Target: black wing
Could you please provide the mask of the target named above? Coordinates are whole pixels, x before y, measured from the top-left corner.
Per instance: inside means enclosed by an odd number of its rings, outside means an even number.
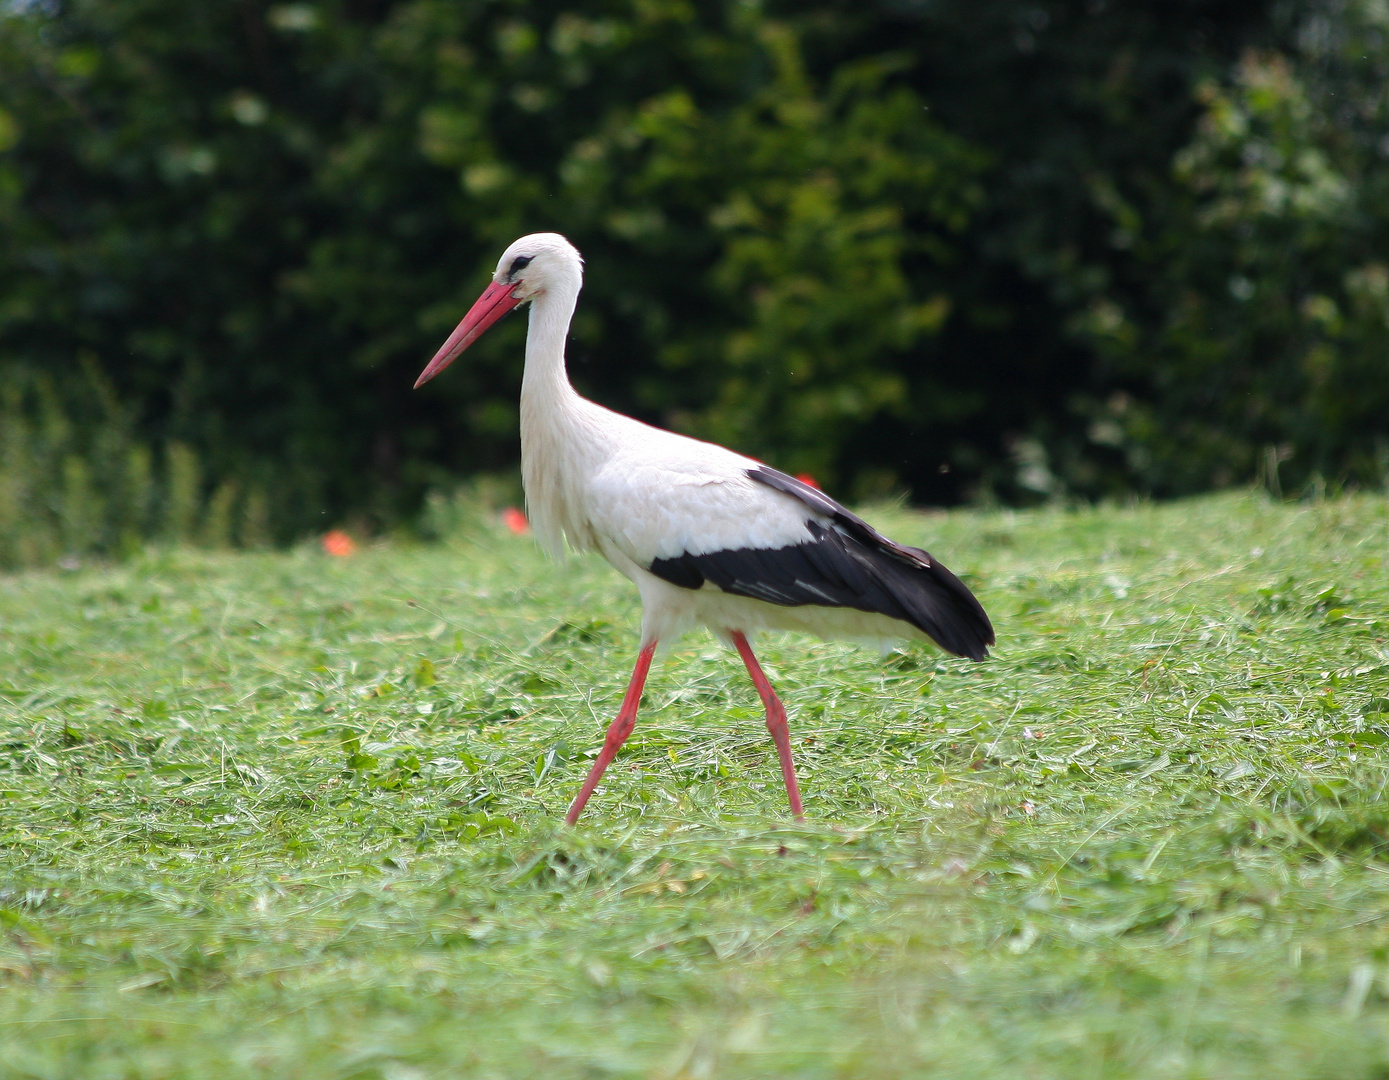
[[[723,591],[781,605],[846,607],[900,619],[922,630],[946,651],[981,661],[996,638],[983,606],[960,580],[925,551],[895,543],[823,493],[779,471],[761,466],[747,471],[750,478],[796,498],[831,522],[828,526],[809,521],[810,541],[776,549],[743,548],[654,560],[649,571],[677,586],[696,590],[708,581]]]

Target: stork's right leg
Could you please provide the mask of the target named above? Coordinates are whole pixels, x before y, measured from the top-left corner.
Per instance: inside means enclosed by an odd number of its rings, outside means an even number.
[[[731,633],[731,638],[745,665],[764,704],[767,726],[777,749],[789,802],[794,818],[798,821],[804,820],[803,809],[797,782],[789,739],[789,729],[785,710],[762,670],[744,634],[736,631]]]
[[[569,809],[565,819],[567,824],[574,825],[609,764],[633,730],[645,681],[653,658],[657,643],[653,641],[641,650],[630,682],[617,716],[608,729],[603,746],[588,775],[580,792]]]

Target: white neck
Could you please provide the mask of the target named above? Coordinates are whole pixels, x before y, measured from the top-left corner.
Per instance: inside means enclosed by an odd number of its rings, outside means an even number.
[[[571,289],[567,282],[536,295],[531,303],[525,353],[525,363],[521,396],[521,409],[524,417],[528,404],[544,409],[564,408],[569,397],[578,397],[568,380],[565,361],[565,343],[578,296],[577,282]]]
[[[594,407],[575,391],[569,381],[565,364],[565,342],[581,284],[575,275],[574,281],[558,281],[532,299],[520,403],[520,426],[523,480],[530,519],[539,540],[552,555],[562,556],[565,534],[571,546],[582,551],[590,546],[584,522],[576,512],[582,505],[581,488],[603,451],[592,424],[584,422]]]

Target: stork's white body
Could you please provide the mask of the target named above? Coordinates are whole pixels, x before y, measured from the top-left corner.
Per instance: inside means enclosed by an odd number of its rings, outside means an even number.
[[[631,726],[653,648],[700,624],[738,648],[764,698],[794,810],[800,812],[781,707],[747,646],[746,633],[763,629],[802,630],[825,637],[935,639],[954,651],[981,658],[992,637],[987,618],[968,590],[925,552],[894,544],[829,499],[743,455],[636,421],[581,397],[570,385],[565,366],[565,342],[582,283],[582,264],[576,250],[558,234],[537,234],[520,239],[503,254],[491,285],[418,380],[420,384],[436,374],[512,306],[532,302],[520,406],[523,478],[530,521],[543,547],[559,558],[566,548],[598,552],[637,586],[643,602],[642,655],[623,709],[569,819],[573,820]]]
[[[581,398],[560,375],[561,388],[534,386],[529,356],[521,407],[522,465],[529,519],[544,548],[560,558],[566,542],[573,551],[596,551],[637,586],[643,602],[642,644],[671,641],[690,628],[703,624],[725,639],[730,630],[802,630],[823,636],[876,640],[927,636],[908,624],[878,614],[837,607],[786,607],[723,592],[707,583],[696,591],[675,586],[647,570],[655,559],[736,549],[777,549],[809,542],[808,521],[825,521],[794,498],[754,482],[746,474],[760,463],[717,446],[652,427]]]

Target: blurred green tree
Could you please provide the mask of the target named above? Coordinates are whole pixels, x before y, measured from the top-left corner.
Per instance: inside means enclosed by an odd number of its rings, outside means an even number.
[[[841,467],[845,438],[880,410],[903,410],[901,367],[950,312],[943,267],[974,203],[980,156],[938,128],[900,77],[905,54],[869,54],[813,75],[802,61],[803,19],[779,20],[741,3],[696,10],[679,0],[601,5],[585,16],[557,4],[224,4],[193,9],[164,0],[77,0],[54,8],[36,4],[1,18],[5,254],[0,256],[0,365],[49,372],[62,387],[81,355],[107,372],[150,438],[197,447],[209,479],[232,477],[272,492],[278,521],[289,531],[355,508],[389,520],[450,471],[496,468],[514,458],[519,324],[498,335],[427,395],[410,394],[411,374],[455,320],[501,247],[521,231],[561,228],[589,255],[592,282],[575,334],[576,380],[627,408],[831,475]],[[807,23],[822,37],[843,21],[828,7]]]
[[[861,496],[903,487],[930,501],[1191,489],[1251,475],[1267,446],[1291,445],[1296,469],[1374,479],[1382,265],[1374,253],[1385,211],[1373,99],[1384,43],[1371,0],[1134,0],[814,0],[806,2],[335,0],[301,3],[69,0],[8,5],[0,16],[0,375],[12,413],[40,424],[37,385],[75,416],[94,414],[91,386],[107,384],[159,492],[194,474],[218,521],[272,520],[283,538],[352,512],[386,522],[414,510],[425,489],[513,462],[522,321],[512,319],[421,395],[412,378],[482,285],[500,248],[524,231],[559,229],[585,251],[590,278],[571,341],[571,371],[580,387],[622,410],[728,443]],[[1252,187],[1257,172],[1312,193],[1319,209],[1268,214]],[[197,454],[197,471],[164,476],[174,443]],[[51,465],[48,484],[83,490],[81,469]],[[67,533],[116,536],[71,516]],[[1235,399],[1256,383],[1257,409]],[[1249,163],[1266,143],[1281,157]]]

